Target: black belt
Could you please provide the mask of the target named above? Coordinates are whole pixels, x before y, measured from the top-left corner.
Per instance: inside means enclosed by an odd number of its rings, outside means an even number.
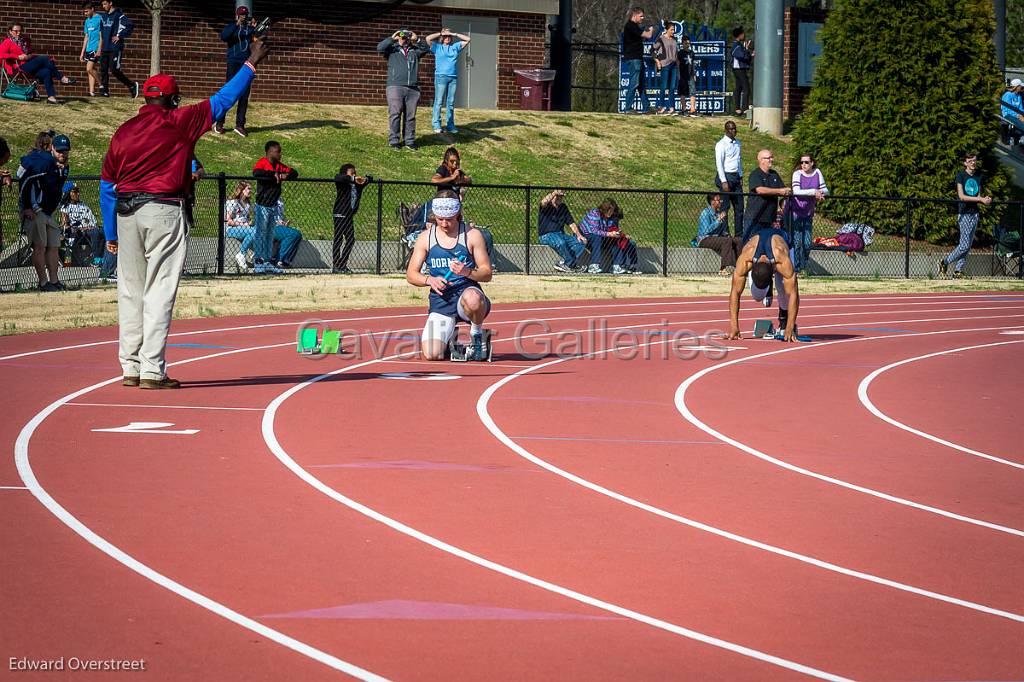
[[[127,216],[132,215],[143,206],[149,203],[156,203],[160,204],[182,206],[184,199],[181,197],[168,195],[145,193],[118,193],[116,208],[118,215]]]

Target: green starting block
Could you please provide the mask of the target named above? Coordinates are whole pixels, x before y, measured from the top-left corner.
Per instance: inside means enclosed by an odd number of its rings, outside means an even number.
[[[320,352],[323,354],[336,354],[340,352],[340,342],[341,332],[337,331],[325,330],[321,341]]]
[[[318,329],[313,327],[302,330],[299,336],[297,348],[298,353],[306,355],[329,354],[336,354],[340,353],[341,331],[324,330],[322,337],[318,339]]]
[[[770,320],[756,320],[753,333],[754,338],[773,338],[775,333],[772,321]]]
[[[304,354],[315,354],[319,352],[318,334],[316,328],[307,328],[301,330],[297,350],[297,352]]]

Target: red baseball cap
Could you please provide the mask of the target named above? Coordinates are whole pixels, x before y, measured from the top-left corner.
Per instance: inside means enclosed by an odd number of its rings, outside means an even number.
[[[247,15],[249,14],[249,10],[248,7],[244,6],[239,6],[236,10],[236,16]]]
[[[142,90],[143,97],[154,97],[175,95],[180,93],[177,83],[173,76],[166,74],[158,73],[145,81]]]

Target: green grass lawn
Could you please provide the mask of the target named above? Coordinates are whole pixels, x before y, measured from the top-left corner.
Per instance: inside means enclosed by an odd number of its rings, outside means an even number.
[[[658,190],[709,190],[714,176],[713,150],[726,118],[628,117],[611,114],[468,110],[458,111],[459,136],[436,135],[431,132],[429,108],[420,106],[417,125],[419,150],[394,151],[387,146],[387,114],[384,106],[253,103],[249,111],[248,139],[229,131],[223,136],[210,132],[198,143],[197,154],[210,173],[250,176],[253,163],[262,156],[264,143],[272,138],[282,143],[285,163],[297,168],[303,178],[333,178],[342,163],[355,162],[360,173],[388,180],[426,182],[432,176],[447,146],[457,144],[462,155],[462,166],[477,184],[551,185],[604,188],[650,188]],[[141,107],[140,99],[75,99],[60,107],[0,100],[0,125],[14,153],[13,167],[40,130],[54,129],[72,137],[72,170],[74,175],[97,175],[112,133]],[[499,243],[525,240],[526,190],[476,188],[467,195],[466,211],[468,218],[491,227]],[[309,239],[330,238],[334,184],[293,183],[284,191],[290,217]],[[615,193],[626,214],[623,226],[643,244],[660,244],[663,234],[663,195]],[[672,196],[669,200],[670,243],[687,244],[693,236],[704,198],[697,196]],[[398,239],[400,229],[394,212],[400,202],[420,203],[433,194],[429,187],[388,186],[381,193],[385,240]],[[746,168],[754,168],[757,149],[770,146],[786,170],[793,151],[788,141],[740,128]],[[217,227],[216,184],[203,182],[198,190],[197,235],[215,235]],[[357,239],[376,239],[377,187],[370,186],[357,221]],[[577,217],[600,202],[609,191],[570,193],[569,204]],[[83,198],[96,208],[98,186],[83,184]],[[9,197],[3,208],[4,225],[11,231],[13,204]],[[534,189],[529,202],[535,207],[543,192]]]

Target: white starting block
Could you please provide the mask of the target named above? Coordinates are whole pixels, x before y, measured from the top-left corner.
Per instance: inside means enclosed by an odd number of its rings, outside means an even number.
[[[449,342],[448,351],[448,357],[453,362],[464,362],[471,361],[492,362],[492,352],[491,334],[490,330],[484,329],[482,336],[482,347],[480,356],[478,357],[472,343],[468,344],[459,343],[457,339],[457,335]]]

